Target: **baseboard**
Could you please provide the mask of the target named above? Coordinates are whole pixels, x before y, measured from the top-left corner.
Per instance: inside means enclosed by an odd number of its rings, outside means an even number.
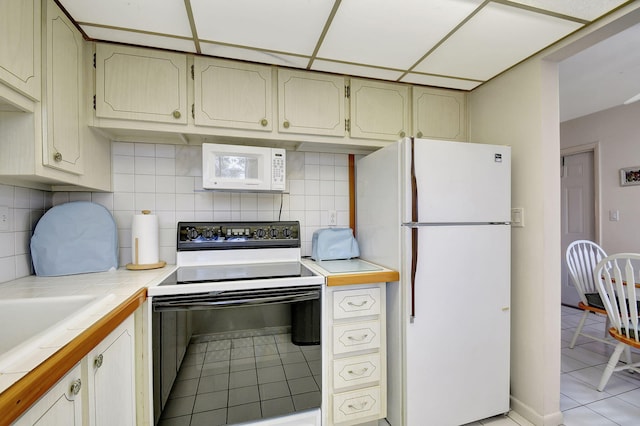
[[[531,423],[536,426],[558,426],[563,424],[563,416],[561,411],[560,411],[542,416],[530,407],[512,396],[510,396],[511,411],[520,416]]]

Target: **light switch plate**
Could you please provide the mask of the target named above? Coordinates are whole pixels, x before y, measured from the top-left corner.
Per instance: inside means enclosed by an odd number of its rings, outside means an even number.
[[[0,231],[8,231],[9,229],[9,207],[4,206],[0,206]]]
[[[514,227],[524,227],[524,208],[512,208],[511,211],[511,226]]]

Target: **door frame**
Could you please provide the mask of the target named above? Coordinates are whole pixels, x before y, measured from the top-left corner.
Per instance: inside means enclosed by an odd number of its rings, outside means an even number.
[[[593,152],[593,172],[594,204],[594,230],[597,244],[601,245],[601,239],[600,212],[601,208],[600,201],[600,176],[599,165],[600,149],[599,142],[592,143],[571,147],[564,148],[560,150],[561,157],[561,168],[563,168],[562,157],[587,152]],[[565,170],[561,170],[561,177]]]

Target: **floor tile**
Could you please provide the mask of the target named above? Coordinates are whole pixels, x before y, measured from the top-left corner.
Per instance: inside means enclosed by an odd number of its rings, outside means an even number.
[[[312,375],[307,363],[303,362],[304,363],[300,363],[288,364],[284,365],[284,368],[287,380],[295,379],[297,378],[310,376]]]
[[[268,335],[266,336],[254,336],[253,338],[253,342],[254,346],[269,345],[275,345],[275,337],[272,335]]]
[[[303,394],[293,395],[292,397],[296,411],[299,411],[319,406],[321,402],[321,394],[318,390],[314,392],[304,393]]]
[[[259,401],[254,403],[246,404],[228,408],[228,421],[230,424],[235,423],[246,421],[253,420],[261,418],[261,410]]]
[[[246,371],[231,372],[229,378],[229,388],[231,389],[243,387],[253,385],[257,386],[258,383],[257,378],[257,374],[256,370],[244,370]]]
[[[244,338],[240,338],[232,339],[231,345],[232,349],[244,347],[253,347],[254,345],[253,338],[251,337],[248,337]]]
[[[199,379],[195,379],[181,380],[176,380],[170,394],[169,398],[177,398],[191,396],[196,395],[198,389],[198,385]]]
[[[224,409],[214,410],[197,413],[193,414],[190,426],[215,426],[226,425],[227,415],[227,408]]]
[[[250,386],[232,389],[229,390],[229,396],[228,401],[229,407],[251,403],[260,401],[258,386]]]
[[[640,407],[632,405],[616,397],[611,397],[588,405],[588,408],[619,425],[624,426],[637,426],[640,422]]]
[[[565,426],[616,426],[616,423],[604,417],[584,406],[580,406],[563,412],[564,419],[563,424]]]
[[[208,411],[216,409],[224,408],[227,406],[228,396],[228,391],[217,391],[208,393],[198,394],[195,398],[195,403],[193,407],[193,413]]]
[[[279,365],[277,366],[262,368],[257,369],[258,383],[261,384],[267,383],[284,381],[286,379],[284,370],[282,366]]]
[[[251,358],[232,359],[230,363],[230,371],[235,372],[253,369],[255,370],[256,364],[255,358],[251,357]]]
[[[270,344],[255,346],[255,355],[256,357],[263,356],[274,355],[278,354],[278,350],[276,345],[277,344],[274,343]]]
[[[208,342],[208,345],[207,350],[209,351],[213,351],[227,349],[231,349],[231,340],[216,340]]]
[[[220,374],[229,373],[230,369],[230,361],[218,361],[220,362],[207,363],[203,364],[201,373],[201,377]]]
[[[282,361],[280,356],[276,355],[269,355],[265,356],[256,356],[256,367],[259,368],[271,367],[273,366],[282,365]]]
[[[294,379],[288,381],[292,396],[293,395],[300,394],[309,392],[318,391],[319,389],[313,377],[305,377]]]
[[[222,350],[207,351],[205,356],[204,363],[209,363],[223,361],[227,361],[231,359],[231,349],[224,349]]]
[[[216,391],[227,390],[229,387],[229,374],[217,374],[219,375],[204,376],[200,378],[197,390],[198,393],[207,393]]]
[[[162,419],[158,422],[158,426],[190,426],[192,416],[190,415],[186,415],[188,416],[183,416],[170,418]]]
[[[265,417],[280,415],[293,412],[294,410],[293,402],[291,397],[281,397],[283,398],[269,399],[271,400],[262,401],[261,404],[262,412]]]
[[[260,396],[263,401],[271,399],[279,398],[287,396],[290,396],[290,390],[288,385],[286,381],[280,381],[282,382],[277,382],[261,384],[259,386],[259,390]]]
[[[178,417],[187,415],[191,415],[194,406],[195,396],[190,396],[179,398],[169,399],[162,413],[162,417],[166,419],[167,418]]]
[[[233,360],[245,358],[254,358],[255,356],[254,346],[247,346],[246,347],[242,347],[234,348],[231,349],[231,359]]]

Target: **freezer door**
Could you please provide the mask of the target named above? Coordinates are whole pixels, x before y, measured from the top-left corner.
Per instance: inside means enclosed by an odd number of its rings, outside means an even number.
[[[412,206],[403,216],[405,222],[443,223],[466,222],[510,222],[511,179],[510,174],[511,166],[510,147],[506,146],[421,139],[414,139],[412,148],[411,140],[405,141],[406,179],[409,183],[413,180],[416,189],[411,197],[411,185],[407,185],[407,196],[417,200],[417,219],[411,215]],[[411,176],[412,169],[415,179]]]
[[[405,306],[406,352],[406,424],[450,426],[463,424],[507,412],[509,408],[510,312],[510,225],[484,225],[480,226],[424,226],[418,228],[417,266],[414,292],[415,318],[410,319],[411,296],[409,274],[402,274],[402,285],[406,292]],[[406,229],[404,241],[410,240],[411,229]],[[404,257],[410,262],[411,253]]]

